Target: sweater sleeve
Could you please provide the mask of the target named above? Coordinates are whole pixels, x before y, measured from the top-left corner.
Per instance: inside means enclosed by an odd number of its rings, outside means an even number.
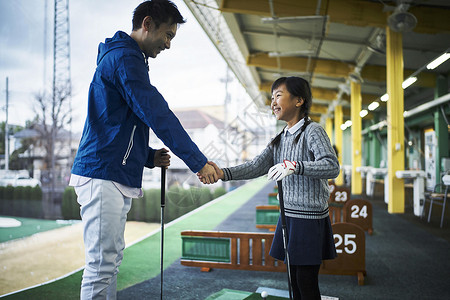
[[[224,174],[224,181],[235,180],[243,180],[256,178],[261,176],[267,174],[268,170],[273,166],[273,147],[269,146],[264,149],[262,153],[255,157],[254,159],[243,164],[232,167],[227,168],[223,168]]]
[[[340,169],[339,162],[332,147],[328,137],[324,129],[319,125],[311,128],[304,133],[307,133],[306,138],[308,153],[310,160],[306,161],[299,161],[296,174],[302,175],[314,178],[329,179],[335,178],[339,175]]]

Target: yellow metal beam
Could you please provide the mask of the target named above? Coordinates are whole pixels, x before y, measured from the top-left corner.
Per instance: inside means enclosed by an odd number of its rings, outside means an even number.
[[[352,26],[360,26],[365,27],[369,26],[386,28],[388,14],[383,11],[383,4],[380,2],[376,2],[352,0],[330,0],[328,1],[323,1],[319,11],[319,15],[328,15],[330,22],[344,24]],[[418,23],[414,30],[416,32],[433,34],[450,32],[449,11],[450,10],[446,9],[415,5],[408,10],[417,17]],[[274,12],[277,17],[298,16],[307,16],[316,15],[317,0],[273,0]],[[223,0],[220,7],[221,12],[236,13],[258,15],[265,17],[271,17],[269,1],[255,0]]]
[[[370,26],[383,28],[387,26],[387,21],[388,13],[383,12],[383,5],[381,2],[377,2],[350,0],[335,0],[331,1],[328,1],[329,5],[327,13],[330,17],[330,22],[341,23],[353,26]],[[413,31],[421,33],[428,33],[432,34],[441,33],[446,33],[450,32],[450,22],[448,22],[450,11],[445,9],[429,7],[430,6],[418,6],[410,7],[409,12],[415,15],[418,21],[417,25]]]
[[[311,87],[312,97],[314,99],[328,100],[331,101],[337,99],[337,91],[332,89],[328,89],[322,88]],[[260,84],[259,88],[260,90],[270,94],[272,82],[266,81]]]
[[[270,10],[269,1],[257,0],[223,0],[219,9],[224,12],[258,15],[267,17],[271,16]],[[275,13],[277,17],[312,15],[316,15],[316,1],[281,0],[274,0],[273,3]],[[326,12],[321,7],[320,14],[322,15]]]
[[[280,66],[277,65],[277,58],[271,57],[266,53],[255,53],[247,57],[247,64],[251,66],[270,69],[279,72],[279,66],[283,71],[304,72],[307,70],[307,65],[308,59],[300,57],[280,57]],[[338,61],[320,59],[316,59],[314,73],[329,77],[340,78],[347,78],[349,74],[354,70],[354,66],[350,63]],[[367,65],[362,69],[361,74],[362,78],[366,81],[373,82],[386,82],[386,68],[382,66]],[[415,85],[423,87],[434,88],[436,85],[436,75],[429,72],[421,72],[418,76],[418,80]],[[405,79],[417,70],[404,70]],[[363,104],[366,104],[365,97],[363,95]],[[319,96],[314,98],[322,99]],[[268,89],[270,93],[270,87]],[[372,99],[369,103],[373,101]]]
[[[351,191],[352,195],[362,195],[362,182],[361,173],[356,171],[356,168],[361,166],[362,160],[361,131],[362,125],[362,121],[360,115],[362,98],[361,97],[361,83],[357,82],[351,81],[351,118],[352,124],[351,128],[352,150],[352,166],[351,187]]]
[[[387,73],[386,67],[382,66],[369,65],[365,65],[361,72],[362,78],[367,81],[380,82],[385,82],[387,79],[386,75]],[[436,75],[430,72],[421,71],[417,77],[418,79],[415,85],[428,88],[434,88],[436,85]],[[417,70],[404,69],[404,80]]]
[[[338,157],[339,163],[342,167],[342,160],[343,154],[342,156],[343,144],[343,135],[342,131],[340,127],[343,122],[343,113],[342,106],[338,104],[335,108],[335,113],[334,126],[335,130],[334,132],[335,136],[334,143],[338,151]],[[335,179],[335,183],[339,186],[344,184],[344,175],[342,169],[341,170],[339,176]]]
[[[315,87],[311,87],[312,96],[314,102],[314,99],[327,100],[332,101],[337,99],[337,91],[333,89],[321,88]],[[361,94],[362,100],[362,105],[368,105],[380,97],[380,95],[368,94]],[[272,82],[266,81],[260,84],[259,89],[269,94],[271,89]],[[342,99],[350,101],[350,96],[343,94]],[[382,106],[384,103],[382,101]],[[270,105],[270,101],[269,103],[268,105]]]
[[[386,49],[387,69],[387,91],[390,97],[387,103],[388,143],[387,151],[388,165],[388,182],[384,182],[388,185],[388,195],[389,199],[388,206],[389,213],[404,213],[405,208],[404,189],[404,183],[403,179],[399,179],[395,176],[395,172],[405,168],[404,157],[405,153],[404,148],[404,119],[403,114],[404,104],[404,94],[402,86],[403,78],[403,61],[402,38],[401,33],[393,32],[388,26],[386,29],[386,39],[387,45]]]
[[[328,110],[328,107],[323,105],[321,105],[313,104],[311,107],[310,112],[316,114],[326,114]]]
[[[252,66],[266,68],[276,70],[280,68],[287,71],[300,72],[305,72],[307,68],[308,58],[298,57],[279,57],[280,65],[279,67],[277,63],[277,58],[269,57],[268,53],[257,53],[247,56],[247,65]],[[355,68],[350,64],[332,60],[315,59],[314,61],[315,67],[314,72],[332,77],[342,78],[343,77],[347,77],[350,72]]]

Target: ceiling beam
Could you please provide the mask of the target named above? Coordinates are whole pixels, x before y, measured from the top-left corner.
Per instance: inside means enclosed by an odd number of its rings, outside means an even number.
[[[332,101],[337,99],[337,94],[338,94],[336,90],[330,89],[312,87],[311,88],[312,95],[314,99],[318,99],[327,100],[331,102]],[[272,82],[266,81],[261,83],[259,87],[261,91],[263,91],[269,94],[270,96],[271,92],[271,88]]]
[[[360,40],[356,40],[348,36],[338,37],[333,37],[332,35],[328,34],[326,38],[325,43],[335,43],[340,44],[344,46],[356,46],[360,47],[364,45],[365,42],[361,42]],[[413,51],[437,53],[441,53],[441,51],[432,47],[425,43],[421,45],[417,45],[407,44],[407,42],[403,42],[403,51]],[[268,38],[273,39],[274,36],[273,31],[251,30],[246,29],[241,32],[245,36],[252,36],[264,38]],[[277,32],[277,36],[280,38],[289,38],[307,40],[311,39],[311,34],[297,34],[289,33]]]
[[[223,0],[221,4],[219,9],[224,12],[247,14],[266,16],[270,16],[270,10],[269,1],[253,0],[248,0],[244,1],[240,0]],[[284,0],[273,0],[274,8],[276,15],[279,17],[307,15],[314,15],[316,10],[316,0],[312,1]]]
[[[256,53],[248,56],[247,59],[247,65],[252,66],[266,68],[277,70],[279,67],[284,70],[295,72],[306,72],[308,62],[308,58],[300,57],[278,57],[280,58],[271,57],[266,53]],[[347,77],[349,73],[353,70],[352,64],[329,60],[316,60],[316,64],[314,72],[332,77]],[[280,62],[280,66],[278,66],[277,62],[278,58]]]
[[[325,100],[330,102],[337,99],[338,94],[337,90],[317,87],[311,87],[311,91],[313,99],[321,100]],[[382,95],[368,94],[362,94],[362,104],[366,106],[378,99]],[[270,95],[272,82],[266,81],[260,84],[259,87],[260,90]],[[350,95],[343,94],[341,99],[350,101]],[[270,99],[268,99],[267,105],[270,105]],[[382,101],[381,106],[386,105]]]
[[[313,104],[310,109],[310,112],[314,114],[321,114],[319,115],[326,114],[328,111],[328,107],[326,106],[321,105],[317,105]]]
[[[329,22],[345,24],[352,26],[369,26],[386,28],[388,13],[383,11],[383,4],[379,2],[351,0],[330,0],[324,1],[319,11],[319,15],[329,15]],[[411,7],[409,11],[416,16],[418,23],[414,30],[414,32],[435,34],[436,33],[450,33],[450,21],[448,23],[449,9],[438,8],[418,5]],[[298,16],[307,16],[316,15],[317,0],[273,0],[274,10],[277,17]],[[223,0],[220,6],[220,10],[224,12],[235,13],[248,14],[264,16],[271,16],[270,12],[269,1],[253,0]]]
[[[278,72],[282,71],[299,72],[307,72],[308,59],[303,57],[281,57],[277,58],[271,57],[266,53],[256,53],[248,56],[247,59],[247,65],[262,68],[271,69]],[[349,74],[353,71],[354,65],[345,62],[330,60],[316,59],[315,62],[314,74],[322,75],[335,78],[347,78]],[[365,81],[380,82],[386,82],[386,68],[383,66],[367,65],[362,69],[361,76]],[[428,72],[421,72],[418,76],[418,80],[415,84],[418,86],[435,88],[436,80],[436,75]],[[405,79],[410,75],[416,71],[404,69]],[[279,58],[280,65],[278,66],[278,60]]]

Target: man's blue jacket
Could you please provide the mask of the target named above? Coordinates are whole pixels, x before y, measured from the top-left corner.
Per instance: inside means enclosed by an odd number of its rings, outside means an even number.
[[[96,70],[89,91],[87,117],[79,147],[73,164],[72,173],[77,175],[114,181],[132,187],[141,188],[143,167],[154,168],[154,158],[155,150],[149,147],[149,126],[158,137],[176,155],[182,159],[193,172],[197,172],[207,163],[207,159],[189,137],[177,118],[169,108],[166,101],[154,86],[150,83],[147,63],[137,43],[126,33],[119,31],[111,38],[106,39],[104,43],[100,43]]]

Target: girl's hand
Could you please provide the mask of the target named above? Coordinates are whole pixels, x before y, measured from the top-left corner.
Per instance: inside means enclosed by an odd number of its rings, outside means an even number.
[[[294,161],[285,160],[281,163],[277,164],[270,168],[269,172],[268,173],[268,178],[269,180],[278,181],[282,180],[285,177],[294,173],[296,168],[296,162]]]

